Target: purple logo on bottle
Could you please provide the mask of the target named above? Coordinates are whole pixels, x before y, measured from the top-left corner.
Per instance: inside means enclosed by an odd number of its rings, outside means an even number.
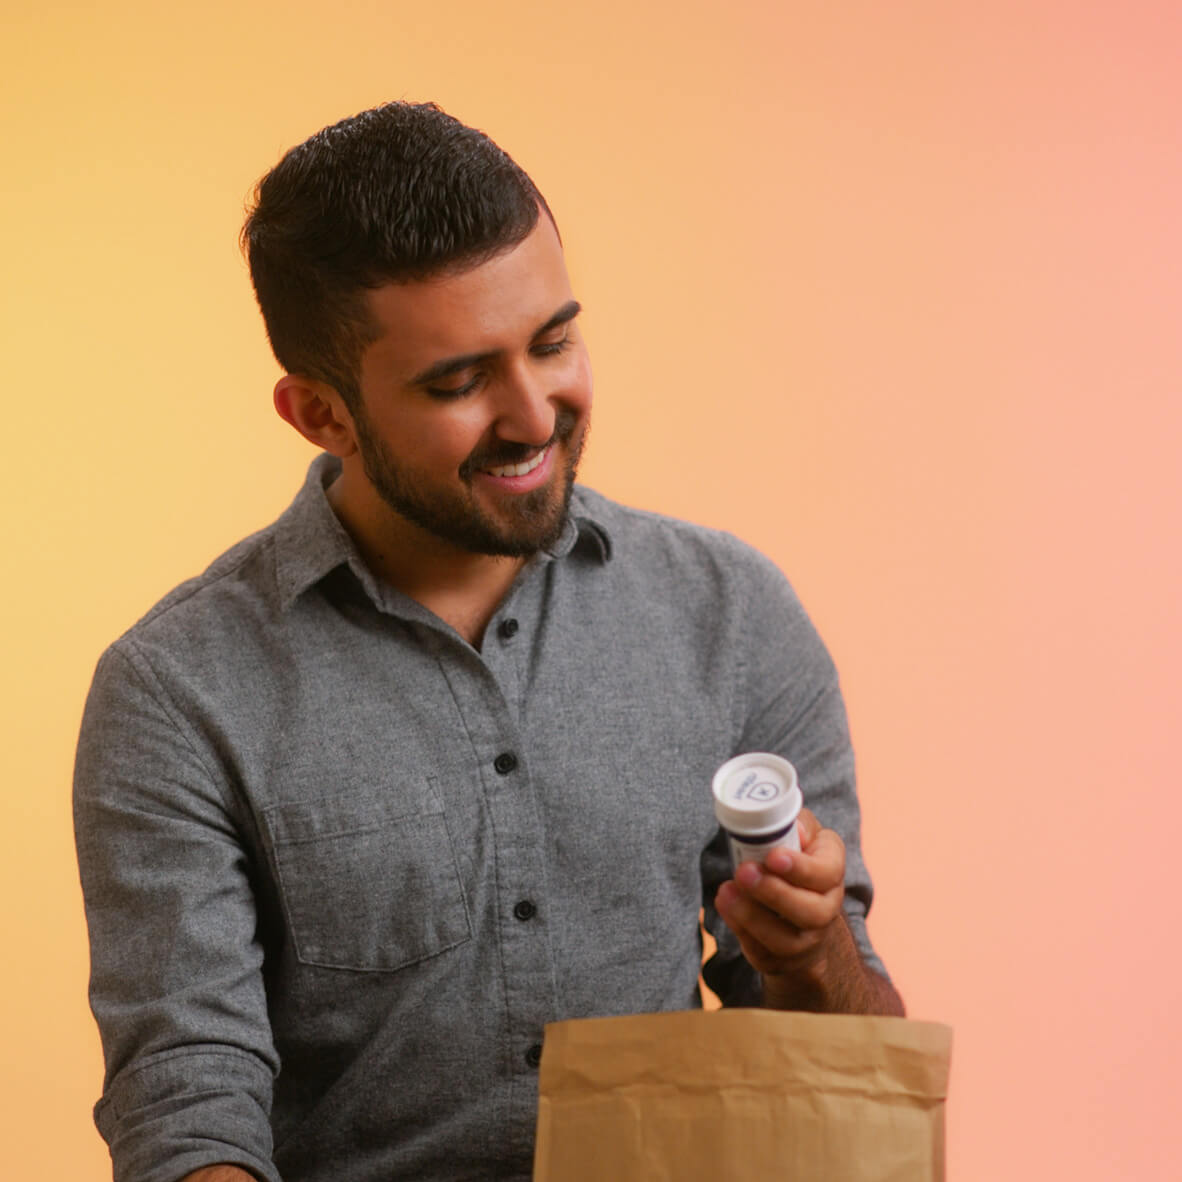
[[[774,800],[783,793],[783,785],[775,780],[763,777],[767,775],[766,769],[756,768],[748,771],[737,786],[729,794],[734,801],[748,801],[754,803],[766,803]]]

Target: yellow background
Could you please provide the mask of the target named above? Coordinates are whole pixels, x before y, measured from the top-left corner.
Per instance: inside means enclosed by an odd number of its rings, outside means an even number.
[[[12,1178],[101,1179],[108,1167],[88,1114],[101,1077],[97,1040],[85,1003],[86,947],[69,823],[71,753],[84,694],[99,651],[165,591],[288,503],[310,454],[269,408],[274,372],[235,241],[246,193],[284,149],[326,123],[390,97],[430,98],[490,132],[537,179],[563,229],[597,373],[597,422],[584,479],[621,499],[731,529],[768,551],[791,576],[841,667],[860,761],[868,856],[880,892],[870,928],[914,1015],[956,1026],[948,1151],[952,1182],[1175,1178],[1182,1155],[1177,1083],[1180,1037],[1176,899],[1182,492],[1181,9],[1174,3],[997,0],[993,3],[607,2],[590,5],[263,0],[181,7],[142,0],[35,5],[8,3],[3,24],[3,404],[6,423],[2,823],[3,1173]]]

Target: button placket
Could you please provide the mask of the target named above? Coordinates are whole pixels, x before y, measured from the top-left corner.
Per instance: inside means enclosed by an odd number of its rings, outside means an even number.
[[[543,1025],[561,1010],[557,989],[559,979],[549,925],[545,922],[545,844],[531,771],[529,732],[522,724],[520,689],[526,683],[530,657],[528,614],[507,610],[494,622],[482,651],[466,653],[465,667],[446,666],[444,670],[463,715],[481,796],[482,825],[491,845],[491,873],[480,891],[481,915],[497,943],[506,1035],[511,1040],[512,1084],[508,1106],[533,1128]],[[500,624],[509,617],[521,621],[514,640],[500,639]],[[518,904],[531,903],[536,910],[529,919],[522,919]]]

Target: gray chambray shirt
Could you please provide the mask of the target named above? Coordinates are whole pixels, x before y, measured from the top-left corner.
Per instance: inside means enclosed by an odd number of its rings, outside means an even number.
[[[706,978],[728,1004],[754,1004],[759,984],[710,906],[730,867],[712,812],[710,777],[725,759],[751,749],[779,752],[797,765],[806,803],[847,842],[847,918],[864,956],[881,973],[864,928],[872,890],[860,853],[852,757],[834,665],[789,587],[774,565],[731,536],[626,508],[579,487],[561,543],[526,567],[490,624],[479,653],[422,606],[373,579],[323,495],[338,468],[321,455],[289,511],[168,596],[101,657],[85,712],[75,776],[76,833],[92,950],[91,996],[108,1067],[95,1121],[110,1145],[119,1182],[173,1182],[189,1170],[223,1160],[284,1182],[519,1179],[530,1177],[540,1045],[547,1020],[697,1007],[701,906],[721,945]]]

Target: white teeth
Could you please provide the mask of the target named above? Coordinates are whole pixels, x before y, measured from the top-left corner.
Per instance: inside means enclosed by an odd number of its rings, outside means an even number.
[[[490,475],[497,477],[523,476],[537,468],[543,461],[549,448],[542,451],[529,462],[486,469]]]

